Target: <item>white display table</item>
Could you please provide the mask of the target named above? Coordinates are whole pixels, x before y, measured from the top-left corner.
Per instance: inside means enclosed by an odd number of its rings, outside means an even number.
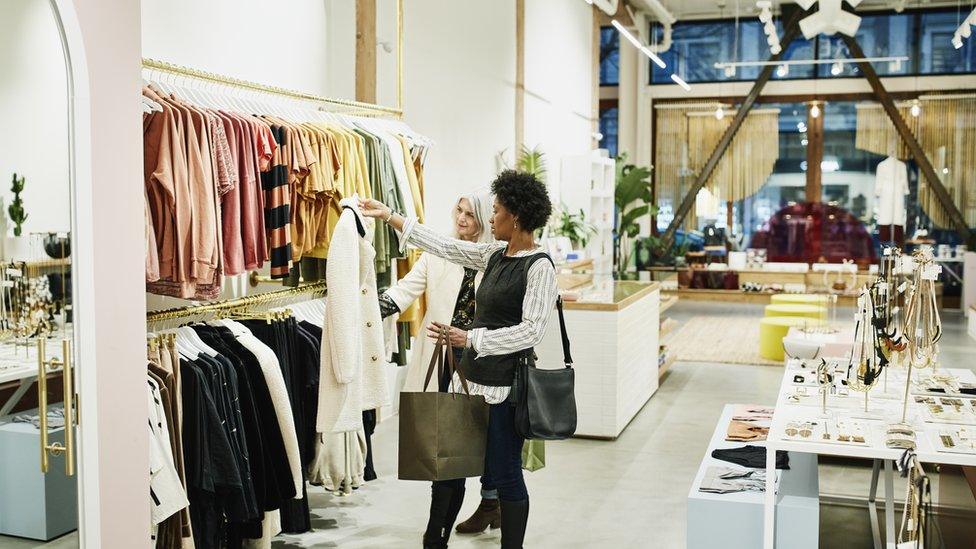
[[[700,492],[700,488],[709,467],[742,468],[711,456],[713,450],[741,447],[745,445],[766,446],[762,441],[730,442],[725,439],[736,405],[727,403],[717,424],[705,455],[688,495],[687,512],[687,549],[710,549],[718,547],[725,549],[753,549],[762,544],[763,493],[750,491],[722,494]],[[816,549],[819,544],[819,483],[817,457],[809,454],[790,455],[790,469],[778,471],[777,493],[782,501],[776,512],[781,529],[776,533],[781,546],[797,549]]]
[[[821,398],[815,385],[794,383],[794,376],[799,374],[808,379],[814,375],[809,369],[800,370],[795,364],[787,364],[767,441],[767,475],[775,469],[774,450],[875,460],[868,508],[874,511],[874,499],[882,462],[885,468],[886,514],[886,547],[894,549],[896,524],[893,501],[893,463],[904,454],[903,450],[886,448],[885,443],[886,425],[901,421],[906,370],[890,367],[887,382],[882,378],[869,394],[868,412],[864,411],[864,393],[851,392],[848,396],[827,396],[828,418],[821,417]],[[976,453],[951,453],[938,447],[940,432],[960,425],[932,422],[926,417],[923,405],[915,403],[915,396],[932,396],[913,383],[909,404],[908,421],[916,430],[915,453],[919,462],[965,466],[976,466]],[[775,548],[775,508],[779,502],[769,477],[765,497],[764,528],[764,548]],[[836,442],[836,420],[863,425],[863,443]],[[811,436],[804,439],[786,436],[787,425],[792,422],[816,422]],[[962,381],[975,383],[976,375],[970,370],[943,370]],[[970,409],[975,409],[972,397],[948,393],[940,396],[962,399]],[[875,513],[872,525],[876,547],[880,547],[880,534]],[[823,441],[824,425],[835,425],[831,441]],[[804,385],[808,396],[795,398],[798,385]],[[931,375],[931,369],[912,373],[914,377]]]
[[[576,436],[613,439],[619,435],[658,388],[659,319],[660,293],[659,283],[631,281],[604,281],[573,291],[580,299],[565,302],[565,316],[574,360],[578,422]],[[554,311],[544,340],[536,349],[541,367],[555,367],[563,362],[558,320]]]

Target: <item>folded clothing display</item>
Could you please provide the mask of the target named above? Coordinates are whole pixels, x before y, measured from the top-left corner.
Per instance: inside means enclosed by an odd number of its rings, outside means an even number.
[[[47,414],[49,428],[54,429],[63,428],[65,424],[64,408],[50,408]],[[40,419],[39,414],[30,415],[30,413],[13,417],[12,421],[15,423],[31,423],[36,429],[40,429]]]
[[[766,475],[765,470],[754,470],[712,466],[707,469],[699,488],[701,492],[721,494],[749,491],[754,492],[765,492]]]
[[[765,468],[766,464],[766,448],[750,445],[737,448],[725,449],[717,449],[712,452],[711,457],[746,467],[757,468]],[[776,451],[776,469],[789,470],[789,460],[788,453],[784,451]]]
[[[729,424],[726,437],[727,441],[747,442],[750,441],[766,441],[769,430],[769,426],[762,426],[752,423],[744,421],[732,420]]]

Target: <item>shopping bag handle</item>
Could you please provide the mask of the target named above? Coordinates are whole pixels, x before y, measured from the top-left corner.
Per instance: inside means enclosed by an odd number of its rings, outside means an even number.
[[[438,373],[438,379],[442,379],[444,375],[445,360],[444,356],[447,355],[446,366],[448,370],[449,380],[453,379],[453,375],[457,373],[463,389],[464,393],[470,396],[470,391],[468,383],[464,374],[456,365],[453,350],[453,346],[448,335],[447,330],[443,330],[438,339],[426,374],[423,391],[426,392],[433,374],[436,365]]]

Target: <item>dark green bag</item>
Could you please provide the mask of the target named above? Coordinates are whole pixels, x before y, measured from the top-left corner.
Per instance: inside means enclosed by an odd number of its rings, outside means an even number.
[[[482,476],[484,469],[489,406],[482,396],[471,396],[465,377],[455,366],[453,350],[449,342],[445,344],[437,342],[427,373],[423,392],[405,392],[400,394],[399,429],[399,479],[432,481]],[[436,364],[438,372],[438,379],[442,379],[445,353],[447,358],[450,377],[457,371],[465,394],[452,393],[426,392]]]

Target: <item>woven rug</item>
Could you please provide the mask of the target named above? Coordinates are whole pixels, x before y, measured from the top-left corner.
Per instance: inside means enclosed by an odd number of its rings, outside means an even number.
[[[762,358],[759,354],[759,317],[751,316],[694,316],[681,327],[670,340],[669,345],[678,361],[724,363],[782,366],[782,363]]]

